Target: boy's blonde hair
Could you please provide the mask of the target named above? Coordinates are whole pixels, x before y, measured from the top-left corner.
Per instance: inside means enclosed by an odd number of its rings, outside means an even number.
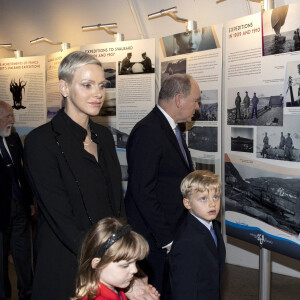
[[[130,261],[134,260],[135,261],[144,259],[149,254],[149,247],[147,241],[139,234],[133,231],[128,232],[109,247],[104,253],[96,267],[92,269],[92,260],[97,256],[96,254],[105,242],[125,224],[123,221],[115,218],[104,218],[92,227],[86,236],[82,246],[78,272],[76,280],[76,296],[70,299],[75,300],[81,299],[86,297],[90,300],[96,297],[99,286],[101,271],[103,268],[111,262],[117,262],[123,260]]]
[[[213,189],[216,190],[220,190],[222,185],[220,181],[219,180],[219,176],[215,174],[212,172],[205,170],[197,170],[195,171],[190,173],[182,180],[181,185],[180,187],[183,198],[189,198],[193,192],[203,192],[207,190]]]

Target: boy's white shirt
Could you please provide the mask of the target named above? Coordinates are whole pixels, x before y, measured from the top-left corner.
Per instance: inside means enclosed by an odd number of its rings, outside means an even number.
[[[198,220],[210,231],[210,230],[212,226],[212,221],[208,222],[205,221],[198,217],[192,213],[190,211],[191,216],[192,215]]]

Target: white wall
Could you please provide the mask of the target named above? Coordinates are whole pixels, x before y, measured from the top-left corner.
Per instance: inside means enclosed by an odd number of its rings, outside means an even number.
[[[14,47],[23,51],[25,56],[48,54],[60,50],[60,46],[52,46],[45,43],[30,45],[29,41],[42,36],[54,41],[70,42],[72,47],[92,43],[113,42],[113,36],[107,34],[104,30],[98,31],[83,32],[80,26],[118,22],[117,31],[124,34],[126,40],[133,40],[141,38],[130,7],[131,1],[136,9],[145,38],[156,38],[185,30],[184,24],[176,22],[168,16],[148,21],[147,15],[165,8],[177,6],[178,16],[197,21],[199,27],[212,24],[217,24],[249,14],[249,9],[246,0],[228,0],[217,5],[214,0],[166,0],[162,1],[156,0],[85,0],[67,0],[63,1],[55,0],[28,0],[24,1],[20,0],[6,1],[0,0],[0,43],[12,43]],[[6,50],[0,50],[0,57],[13,57],[13,53]],[[260,5],[255,3],[251,5],[251,13],[259,11]]]
[[[197,21],[199,27],[216,24],[225,23],[230,20],[259,12],[261,7],[260,3],[250,2],[246,0],[229,0],[216,4],[216,0],[107,0],[63,0],[25,0],[0,0],[0,43],[12,43],[13,47],[23,51],[24,56],[46,55],[60,50],[60,46],[54,46],[44,43],[30,45],[29,41],[43,36],[55,42],[68,42],[73,47],[87,44],[109,42],[114,40],[113,36],[107,34],[104,30],[83,32],[80,26],[117,22],[119,27],[115,31],[124,34],[126,40],[133,40],[142,38],[157,38],[185,30],[185,24],[176,22],[167,16],[148,21],[147,15],[166,8],[177,6],[177,16]],[[236,239],[227,237],[227,262],[252,268],[258,268],[259,260],[259,251],[258,247]],[[276,253],[272,253],[272,271],[278,273],[300,277],[300,262]],[[275,7],[298,2],[300,0],[274,0]],[[0,49],[0,58],[9,57],[14,57],[14,53],[5,49]]]

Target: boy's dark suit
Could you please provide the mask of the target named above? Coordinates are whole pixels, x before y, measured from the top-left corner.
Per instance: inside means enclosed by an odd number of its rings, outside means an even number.
[[[180,300],[184,299],[193,300],[217,300],[221,298],[221,276],[222,270],[225,260],[225,247],[221,233],[219,222],[213,220],[213,225],[218,241],[218,246],[217,248],[209,230],[198,220],[192,215],[188,213],[184,222],[176,234],[172,248],[169,257],[172,300]]]
[[[134,230],[143,235],[147,240],[150,246],[150,254],[142,267],[149,277],[149,282],[153,285],[161,292],[163,275],[166,257],[166,251],[161,248],[173,241],[175,232],[187,212],[182,204],[182,196],[180,190],[180,183],[185,176],[192,171],[192,163],[190,154],[185,143],[183,143],[189,163],[189,166],[184,158],[175,135],[168,121],[159,108],[155,107],[146,117],[136,124],[130,135],[127,145],[127,155],[129,179],[125,201],[126,212],[129,224],[133,226]]]
[[[5,139],[14,164],[15,171],[17,178],[21,185],[22,199],[13,199],[12,186],[12,180],[10,176],[1,154],[0,155],[0,193],[1,197],[0,206],[0,255],[1,259],[0,264],[1,269],[0,276],[0,299],[10,297],[11,290],[8,278],[7,260],[9,250],[11,250],[17,272],[18,279],[19,299],[29,299],[31,292],[32,277],[31,268],[31,256],[30,233],[29,223],[30,217],[30,205],[32,201],[32,196],[31,191],[25,177],[22,165],[23,157],[23,147],[20,139],[17,133],[13,133]]]

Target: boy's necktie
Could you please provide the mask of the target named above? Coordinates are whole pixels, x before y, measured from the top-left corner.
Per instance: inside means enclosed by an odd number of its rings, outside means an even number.
[[[216,247],[217,245],[217,238],[215,232],[213,228],[213,226],[211,226],[210,231],[211,234],[214,240]]]

